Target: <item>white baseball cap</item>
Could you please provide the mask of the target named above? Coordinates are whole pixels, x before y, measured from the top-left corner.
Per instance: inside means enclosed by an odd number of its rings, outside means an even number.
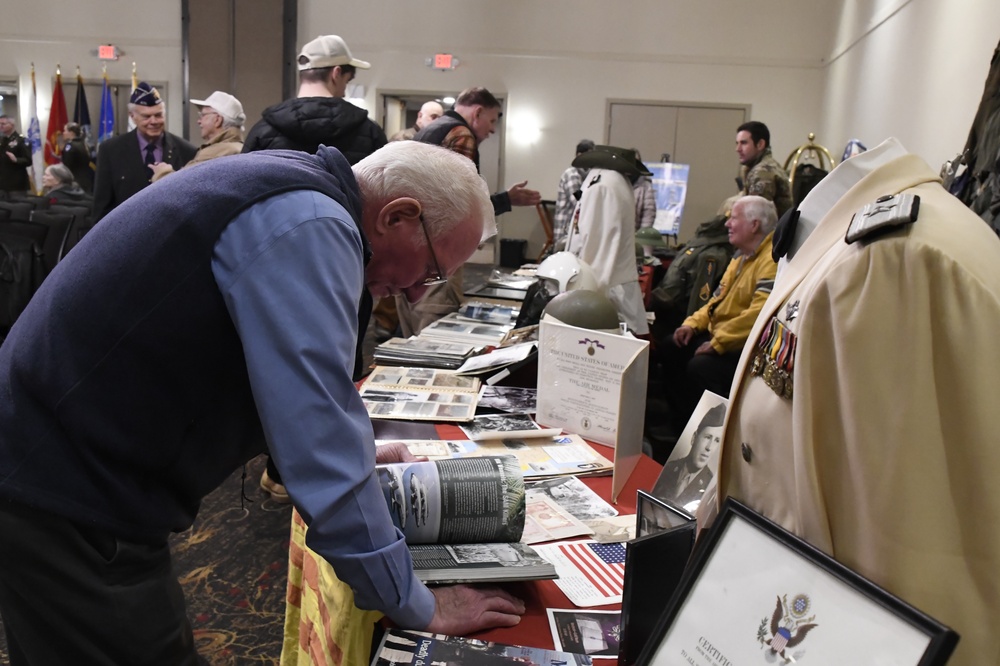
[[[215,91],[204,100],[191,99],[191,103],[196,106],[201,107],[210,107],[226,119],[233,123],[242,126],[246,119],[242,104],[237,98],[230,94],[220,91]]]
[[[370,69],[370,63],[356,59],[352,55],[349,48],[342,38],[336,35],[327,35],[318,37],[304,45],[297,59],[299,71],[305,70],[347,65],[362,69]]]

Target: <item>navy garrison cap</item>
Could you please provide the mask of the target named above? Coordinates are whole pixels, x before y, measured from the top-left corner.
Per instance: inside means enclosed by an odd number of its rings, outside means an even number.
[[[130,100],[131,104],[150,107],[163,103],[161,97],[157,89],[144,81],[139,83],[131,95]]]

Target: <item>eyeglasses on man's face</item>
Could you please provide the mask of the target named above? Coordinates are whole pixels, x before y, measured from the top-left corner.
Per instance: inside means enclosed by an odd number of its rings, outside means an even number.
[[[427,241],[427,246],[430,252],[437,273],[425,277],[419,285],[427,287],[447,283],[447,277],[438,260],[434,251],[428,229],[425,221],[423,215],[419,215],[419,219]]]

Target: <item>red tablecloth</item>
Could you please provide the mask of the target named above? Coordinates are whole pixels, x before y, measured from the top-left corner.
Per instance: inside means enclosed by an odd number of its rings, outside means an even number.
[[[508,584],[507,589],[525,601],[527,611],[517,627],[495,629],[474,634],[474,638],[508,644],[548,648],[554,647],[546,610],[550,608],[574,609],[574,606],[553,581],[545,580]],[[630,477],[615,506],[621,514],[635,514],[637,490],[650,491],[663,467],[644,455]],[[584,482],[607,502],[611,502],[612,476],[582,478]],[[437,429],[441,439],[465,439],[464,433],[456,426],[438,425]],[[613,448],[591,443],[593,448],[609,459],[613,459]],[[606,606],[594,607],[595,610],[620,610],[620,603]],[[602,659],[600,663],[609,666],[615,664],[613,660]]]

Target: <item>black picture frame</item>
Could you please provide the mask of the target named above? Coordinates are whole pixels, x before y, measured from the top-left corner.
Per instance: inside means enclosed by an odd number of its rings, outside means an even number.
[[[636,529],[635,534],[637,539],[671,529],[691,524],[695,519],[693,515],[683,509],[645,491],[637,490],[637,496]]]
[[[639,535],[641,519],[637,518],[637,538],[626,543],[625,573],[622,598],[618,666],[633,666],[656,628],[658,620],[681,580],[695,544],[696,521],[684,511],[642,491],[638,491],[637,509],[641,511],[645,505],[647,512],[651,509],[667,512],[675,524]],[[663,521],[647,521],[648,525]]]
[[[945,665],[959,639],[957,633],[730,497],[709,533],[700,540],[681,581],[637,662],[638,666],[660,666],[677,663],[763,663],[762,650],[772,650],[777,664],[788,658],[802,661],[810,649],[823,657],[807,663],[841,664],[852,663],[878,663],[877,654],[891,655],[896,663],[917,666]],[[798,593],[789,600],[789,591]]]

